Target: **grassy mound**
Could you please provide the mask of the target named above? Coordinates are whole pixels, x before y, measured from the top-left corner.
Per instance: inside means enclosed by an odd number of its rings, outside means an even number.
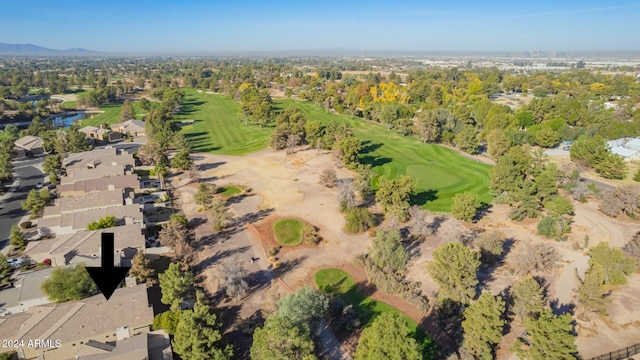
[[[240,187],[236,186],[231,185],[227,186],[223,186],[217,189],[216,193],[225,197],[232,197],[241,194],[243,190]]]
[[[338,295],[348,304],[352,305],[355,311],[365,327],[372,323],[375,317],[383,313],[390,312],[399,314],[401,318],[405,320],[410,333],[421,345],[423,355],[427,358],[432,358],[435,351],[435,344],[432,338],[428,334],[418,327],[418,324],[405,314],[399,310],[385,303],[373,299],[362,294],[356,285],[355,280],[346,272],[339,269],[331,268],[319,270],[314,276],[314,282],[321,290],[327,293]]]
[[[385,303],[377,301],[362,294],[357,287],[354,279],[346,272],[342,270],[333,268],[319,270],[314,276],[314,282],[321,290],[330,294],[334,294],[338,295],[347,303],[353,305],[354,309],[365,326],[373,320],[378,315],[387,312],[394,312],[399,314],[407,323],[410,330],[415,333],[418,324],[409,317],[399,310]]]
[[[292,219],[283,219],[276,221],[273,225],[274,235],[277,242],[283,245],[288,246],[294,246],[299,245],[302,241],[303,237],[303,233],[304,223],[298,220]]]

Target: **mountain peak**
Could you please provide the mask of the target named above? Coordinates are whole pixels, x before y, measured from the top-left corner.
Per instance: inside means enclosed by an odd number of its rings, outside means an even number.
[[[82,48],[73,48],[65,50],[52,49],[28,43],[29,44],[16,44],[0,43],[0,55],[58,55],[62,56],[69,55],[94,55],[99,53]]]

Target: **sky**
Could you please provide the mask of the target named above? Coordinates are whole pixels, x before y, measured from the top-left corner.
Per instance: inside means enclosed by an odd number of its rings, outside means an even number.
[[[426,51],[597,51],[640,50],[640,2],[626,1],[551,1],[547,0],[519,1],[411,1],[341,0],[316,1],[178,0],[116,0],[106,1],[46,0],[19,1],[1,0],[2,8],[0,15],[0,43],[29,43],[56,49],[64,49],[80,47],[104,52],[229,52],[343,48],[369,50]]]

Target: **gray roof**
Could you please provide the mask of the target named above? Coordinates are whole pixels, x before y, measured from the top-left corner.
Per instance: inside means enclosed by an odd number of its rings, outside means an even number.
[[[28,135],[15,141],[16,146],[26,150],[30,150],[36,148],[42,148],[43,146],[43,142],[42,138],[35,136]]]
[[[112,124],[110,127],[111,129],[120,131],[124,133],[131,132],[144,132],[146,128],[146,124],[144,121],[131,119],[121,123]]]
[[[58,339],[64,344],[78,341],[107,334],[114,334],[118,327],[127,326],[133,329],[151,325],[153,321],[153,310],[148,301],[146,283],[133,287],[117,289],[108,302],[102,294],[78,301],[56,304],[52,304],[33,307],[24,313],[0,317],[0,338],[6,339],[23,340],[26,344],[29,339]]]
[[[62,197],[55,200],[53,206],[45,207],[43,217],[64,213],[88,210],[91,209],[105,208],[124,205],[124,192],[122,188],[118,190],[100,191],[78,196],[66,197]]]
[[[134,165],[135,161],[132,155],[126,152],[121,151],[115,148],[106,148],[104,149],[94,149],[94,150],[77,153],[72,154],[63,160],[62,163],[63,167],[68,170],[78,168],[86,168],[88,164],[98,164],[115,166],[116,165]]]
[[[70,192],[81,192],[88,193],[94,191],[103,191],[108,190],[111,185],[115,189],[122,189],[127,188],[140,189],[140,182],[137,174],[133,174],[126,175],[105,177],[75,181],[56,186],[59,193]]]
[[[90,259],[98,257],[102,233],[105,232],[114,233],[114,247],[117,252],[127,248],[138,249],[145,249],[145,238],[142,232],[141,224],[130,224],[111,228],[89,231],[79,231],[71,235],[67,234],[58,235],[52,239],[29,242],[25,250],[24,254],[36,258],[37,254],[62,255],[69,261],[76,256],[84,256]]]
[[[125,169],[129,165],[103,166],[101,163],[94,168],[74,168],[67,171],[67,176],[62,177],[60,180],[60,184],[69,184],[78,181],[97,179],[107,177],[111,177],[127,175]]]
[[[119,221],[123,221],[127,217],[132,218],[134,221],[139,223],[143,221],[143,214],[139,204],[133,204],[114,207],[94,209],[81,212],[76,212],[60,214],[44,218],[38,219],[38,228],[53,228],[58,227],[65,228],[69,228],[73,230],[85,230],[88,224],[108,215],[116,217]]]
[[[84,344],[76,354],[77,360],[115,360],[119,359],[136,360],[149,360],[148,355],[149,351],[148,347],[149,343],[148,339],[149,335],[146,333],[117,341],[115,345],[100,343],[96,341],[90,341]]]
[[[5,309],[13,313],[26,311],[30,304],[37,304],[37,305],[49,303],[47,297],[42,291],[40,287],[44,280],[49,277],[54,268],[48,268],[35,271],[23,272],[16,276],[13,287],[0,291],[0,309]]]

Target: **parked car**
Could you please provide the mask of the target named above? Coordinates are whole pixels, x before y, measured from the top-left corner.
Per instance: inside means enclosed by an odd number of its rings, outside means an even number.
[[[7,258],[7,263],[8,263],[10,267],[16,268],[22,266],[24,263],[24,259],[20,258],[9,258],[8,260]]]
[[[36,184],[36,188],[39,189],[43,188],[43,186],[44,186],[42,182],[39,182]]]

